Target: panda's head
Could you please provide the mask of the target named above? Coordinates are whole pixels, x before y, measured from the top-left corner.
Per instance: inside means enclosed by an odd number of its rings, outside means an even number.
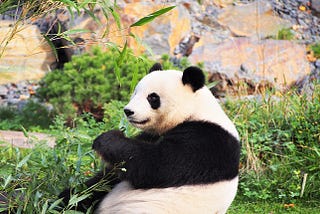
[[[205,77],[201,69],[197,67],[188,67],[183,72],[174,70],[162,70],[161,65],[157,63],[150,69],[150,73],[143,78],[137,85],[129,103],[125,106],[124,111],[130,123],[144,131],[151,133],[161,134],[183,122],[191,120],[195,121],[200,120],[204,120],[216,123],[228,130],[230,124],[228,119],[211,93],[205,85]]]

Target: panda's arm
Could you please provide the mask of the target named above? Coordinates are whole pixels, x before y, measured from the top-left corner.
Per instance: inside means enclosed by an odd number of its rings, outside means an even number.
[[[124,136],[122,132],[113,130],[114,131],[109,131],[102,134],[95,139],[93,145],[93,149],[106,161],[112,164],[123,162],[125,162],[124,166],[125,170],[120,174],[120,179],[124,180],[128,180],[137,188],[147,188],[154,187],[155,183],[159,183],[158,179],[159,177],[159,166],[162,166],[158,161],[162,153],[158,151],[160,146],[157,141],[161,141],[162,137],[152,135],[145,133],[143,133],[134,138],[128,138]]]
[[[232,179],[238,174],[240,144],[237,139],[217,125],[210,123],[209,122],[186,122],[179,125],[158,139],[157,142],[149,143],[142,140],[126,138],[120,131],[109,131],[99,136],[95,141],[93,147],[105,159],[113,163],[124,161],[126,169],[121,178],[130,181],[135,188],[158,188],[191,184],[203,184]]]
[[[158,135],[152,134],[144,132],[141,132],[140,134],[134,137],[134,139],[142,141],[148,143],[154,143],[161,137]]]
[[[185,137],[186,130],[181,133],[176,133],[152,139],[155,141],[150,142],[150,136],[143,134],[135,138],[128,138],[124,136],[122,132],[113,130],[103,133],[94,140],[93,149],[106,161],[112,164],[121,162],[125,162],[124,166],[125,170],[121,173],[120,178],[123,180],[128,180],[136,188],[158,188],[170,186],[175,186],[179,183],[186,183],[183,177],[186,175],[188,170],[186,166],[191,162],[185,154],[186,147],[185,142],[189,143],[193,141],[190,137],[195,138],[189,134]],[[190,133],[193,131],[189,129]]]
[[[92,148],[107,162],[113,164],[125,161],[126,162],[133,158],[133,156],[137,156],[142,147],[154,147],[156,141],[158,140],[159,136],[151,135],[146,133],[142,133],[136,137],[131,139],[124,136],[124,135],[121,131],[114,130],[103,133],[95,139]]]

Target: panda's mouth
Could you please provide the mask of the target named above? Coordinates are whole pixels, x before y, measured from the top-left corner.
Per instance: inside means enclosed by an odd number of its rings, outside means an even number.
[[[150,119],[148,119],[140,121],[132,120],[132,119],[128,121],[131,123],[137,125],[143,125],[150,121]]]

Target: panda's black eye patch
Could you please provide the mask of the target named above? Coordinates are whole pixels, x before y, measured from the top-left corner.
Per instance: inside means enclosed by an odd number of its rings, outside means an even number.
[[[152,93],[148,95],[147,99],[152,109],[158,109],[160,106],[160,96],[156,93]]]

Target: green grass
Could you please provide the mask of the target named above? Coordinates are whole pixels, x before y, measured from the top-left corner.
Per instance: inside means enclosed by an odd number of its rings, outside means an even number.
[[[285,214],[283,213],[291,214],[319,214],[320,212],[320,206],[319,202],[315,203],[311,203],[305,202],[293,204],[288,204],[272,202],[265,201],[253,202],[245,202],[238,199],[236,199],[231,206],[228,211],[227,214]]]

